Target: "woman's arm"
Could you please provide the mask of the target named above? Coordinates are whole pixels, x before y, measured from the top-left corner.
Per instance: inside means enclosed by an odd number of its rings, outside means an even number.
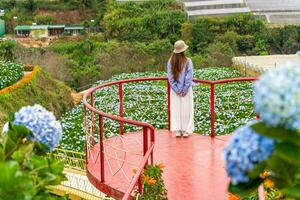
[[[170,85],[171,88],[178,94],[179,94],[180,90],[177,85],[177,82],[174,80],[171,68],[172,67],[170,61],[168,61],[168,67],[167,65],[168,71],[168,78]]]
[[[185,76],[185,80],[183,88],[181,92],[183,97],[184,96],[187,94],[187,93],[189,89],[189,87],[193,86],[192,85],[193,77],[193,64],[190,58],[188,61],[189,62],[187,67],[187,71]]]

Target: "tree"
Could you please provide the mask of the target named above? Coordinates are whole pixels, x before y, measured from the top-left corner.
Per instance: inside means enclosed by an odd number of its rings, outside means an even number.
[[[24,2],[24,6],[28,11],[33,12],[34,12],[37,7],[35,0],[26,0],[28,1]]]

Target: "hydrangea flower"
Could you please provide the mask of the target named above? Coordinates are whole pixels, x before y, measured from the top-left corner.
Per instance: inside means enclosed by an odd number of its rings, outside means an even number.
[[[300,63],[291,63],[271,71],[262,76],[254,85],[254,93],[255,111],[260,114],[261,120],[270,126],[283,126],[288,129],[300,129]]]
[[[59,141],[62,135],[62,128],[60,124],[56,119],[53,113],[48,111],[41,106],[36,104],[37,105],[31,106],[27,106],[22,108],[16,113],[15,114],[15,118],[13,122],[14,124],[19,125],[23,125],[27,128],[32,132],[33,136],[29,137],[30,140],[39,142],[46,145],[49,149],[51,152],[59,143]]]
[[[267,159],[273,152],[275,142],[274,140],[260,135],[253,131],[249,125],[245,125],[237,129],[233,134],[228,144],[223,153],[224,158],[226,162],[226,168],[228,176],[230,176],[232,184],[245,183],[249,181],[247,174],[255,167],[255,165]]]

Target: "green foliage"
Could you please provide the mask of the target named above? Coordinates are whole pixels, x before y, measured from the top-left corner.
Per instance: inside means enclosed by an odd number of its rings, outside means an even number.
[[[182,24],[181,29],[181,39],[185,41],[188,44],[190,44],[192,39],[192,30],[193,24],[190,22],[186,22]]]
[[[32,133],[22,125],[18,126],[14,125],[10,120],[8,132],[2,133],[0,141],[0,169],[2,174],[0,178],[0,199],[53,199],[48,190],[47,187],[53,185],[58,185],[62,181],[67,180],[63,172],[64,165],[60,161],[56,161],[52,155],[46,156],[46,152],[41,144],[37,142],[33,142],[27,139]]]
[[[24,74],[24,69],[22,65],[9,62],[1,62],[0,60],[0,90],[6,87],[10,86],[22,78]]]
[[[4,0],[0,1],[0,6],[2,9],[9,10],[13,9],[16,5],[16,3],[17,5],[16,0]]]
[[[228,67],[232,65],[232,57],[234,56],[234,52],[232,48],[230,47],[228,43],[224,43],[218,42],[217,43],[213,43],[208,46],[207,51],[207,56],[206,61],[209,66],[214,67]]]
[[[268,36],[269,42],[273,48],[277,50],[278,52],[288,54],[295,53],[299,50],[300,46],[299,42],[300,36],[300,26],[292,25],[282,27],[272,28],[268,30]]]
[[[247,195],[253,191],[263,180],[268,179],[274,181],[274,186],[281,191],[285,198],[290,199],[299,199],[300,195],[300,177],[299,179],[300,171],[300,136],[298,131],[294,130],[287,130],[282,127],[276,127],[274,128],[266,126],[263,122],[259,122],[251,126],[253,130],[262,135],[275,139],[277,143],[276,143],[274,152],[272,156],[261,165],[248,174],[252,175],[249,184],[245,188],[245,184],[239,184],[236,186],[231,186],[229,191],[235,192],[243,196]],[[265,171],[270,171],[269,176],[265,177],[260,175]]]
[[[185,20],[185,14],[182,9],[178,6],[176,2],[172,0],[152,0],[141,3],[127,2],[122,4],[115,2],[110,3],[107,14],[104,17],[104,24],[106,31],[107,37],[111,38],[115,38],[122,41],[126,40],[131,41],[139,41],[148,42],[152,40],[159,39],[169,38],[173,43],[174,39],[179,39],[181,25]]]
[[[162,200],[166,200],[168,199],[167,195],[167,191],[165,188],[164,182],[162,177],[163,169],[163,164],[158,164],[160,165],[153,165],[155,166],[148,165],[145,170],[142,176],[143,191],[143,195],[140,196],[137,191],[137,199],[140,200],[158,200],[156,199]]]
[[[267,55],[269,54],[268,51],[269,46],[268,41],[267,35],[263,32],[258,32],[254,34],[254,36],[255,48],[253,49],[256,54],[259,55]]]
[[[70,89],[63,83],[53,79],[49,75],[42,71],[37,73],[37,74],[29,84],[23,87],[13,91],[7,94],[0,94],[0,128],[7,120],[6,112],[14,112],[18,111],[22,107],[28,105],[32,105],[37,103],[41,105],[51,111],[53,111],[56,116],[60,116],[67,111],[73,106],[73,102],[72,98],[70,94]]]
[[[216,33],[212,30],[217,29],[218,25],[218,21],[212,18],[199,18],[194,24],[192,28],[192,50],[198,52],[203,53],[209,44],[212,43],[216,35]]]
[[[262,32],[264,31],[266,27],[263,21],[254,18],[256,17],[251,14],[241,14],[239,15],[233,15],[226,18],[225,17],[222,26],[221,24],[222,29],[221,32],[224,32],[228,30],[236,32],[240,35],[253,34],[257,33],[258,32]]]
[[[40,25],[45,25],[52,24],[54,20],[55,19],[51,16],[46,16],[48,15],[44,16],[42,15],[38,15],[36,16],[35,17],[35,22]]]
[[[222,35],[218,35],[216,39],[222,43],[227,44],[228,44],[228,45],[236,54],[238,51],[237,43],[238,39],[238,34],[236,32],[232,31],[228,31],[226,32]]]
[[[11,61],[15,60],[14,59],[14,52],[15,42],[11,41],[6,41],[4,42],[0,42],[0,60]]]
[[[63,54],[71,60],[67,67],[71,70],[72,79],[71,86],[76,88],[90,84],[100,79],[106,79],[111,77],[112,75],[127,72],[151,71],[164,70],[171,51],[173,47],[167,39],[161,40],[155,40],[150,43],[132,42],[115,42],[117,41],[102,42],[89,38],[91,39],[86,39],[80,42],[57,42],[50,47],[50,50],[56,53]]]
[[[255,46],[254,37],[251,35],[239,35],[237,39],[238,50],[242,53],[245,54],[249,55],[253,54],[252,51]]]
[[[24,8],[31,12],[34,12],[37,7],[35,0],[26,0],[24,3]]]

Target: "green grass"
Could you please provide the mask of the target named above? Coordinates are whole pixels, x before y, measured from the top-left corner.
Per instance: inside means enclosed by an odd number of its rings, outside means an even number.
[[[30,83],[11,92],[7,94],[0,94],[0,128],[7,120],[7,112],[14,112],[18,111],[21,107],[29,105],[39,104],[51,111],[53,111],[56,116],[59,116],[71,109],[73,105],[72,98],[70,94],[71,90],[62,82],[57,81],[52,78],[46,73],[42,71],[39,71]]]

